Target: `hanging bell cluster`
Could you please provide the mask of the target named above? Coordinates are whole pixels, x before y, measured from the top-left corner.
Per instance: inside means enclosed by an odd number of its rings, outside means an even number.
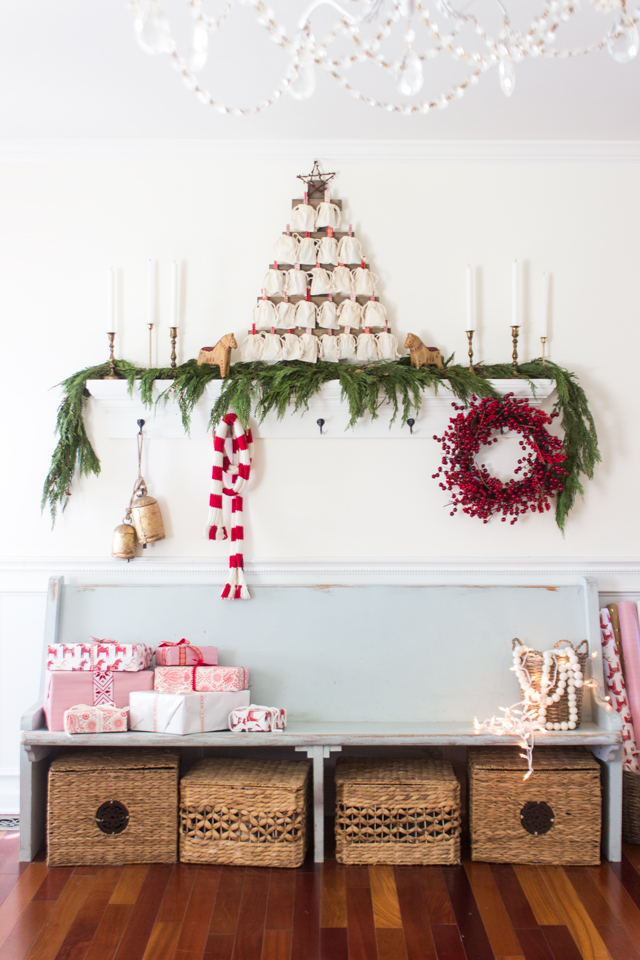
[[[145,548],[147,544],[164,539],[166,535],[159,505],[156,499],[148,495],[148,490],[141,472],[142,447],[143,439],[142,434],[143,420],[139,420],[138,449],[138,477],[135,483],[130,503],[122,523],[114,529],[112,547],[112,557],[129,560],[136,558],[136,546],[138,542]]]

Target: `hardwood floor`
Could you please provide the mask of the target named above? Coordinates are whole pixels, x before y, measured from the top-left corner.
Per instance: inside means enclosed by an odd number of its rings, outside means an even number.
[[[341,866],[331,859],[319,866],[308,860],[298,871],[174,864],[115,867],[48,868],[42,858],[30,864],[18,864],[18,833],[0,833],[0,960],[640,960],[640,847],[626,845],[623,863],[584,868],[493,865],[468,862],[458,867]]]

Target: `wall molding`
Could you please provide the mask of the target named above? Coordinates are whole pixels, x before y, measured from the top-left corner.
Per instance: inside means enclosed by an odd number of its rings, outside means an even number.
[[[612,163],[640,161],[640,140],[552,140],[383,140],[153,139],[8,139],[0,141],[0,162],[254,162],[308,162],[310,157],[319,156],[326,163],[352,163],[493,162],[587,162]]]

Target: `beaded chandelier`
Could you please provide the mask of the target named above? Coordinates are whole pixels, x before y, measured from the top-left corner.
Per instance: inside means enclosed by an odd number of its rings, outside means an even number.
[[[260,0],[212,0],[216,15],[205,10],[204,0],[184,0],[193,19],[190,54],[183,56],[179,51],[168,19],[158,0],[129,0],[137,43],[149,54],[167,53],[186,86],[205,104],[224,114],[243,116],[263,112],[286,93],[302,102],[314,94],[317,70],[323,70],[358,101],[400,115],[426,114],[435,109],[443,109],[478,83],[482,75],[496,67],[500,85],[506,97],[514,93],[517,63],[527,57],[571,58],[606,49],[616,62],[627,63],[638,54],[640,10],[631,11],[624,0],[584,0],[580,10],[580,0],[541,0],[538,11],[528,24],[521,24],[523,4],[507,0],[432,0],[429,9],[425,0],[345,0],[345,8],[335,0],[313,0],[290,31],[275,20],[275,12]],[[238,5],[253,8],[257,20],[286,55],[285,75],[266,98],[251,106],[228,106],[207,91],[197,75],[206,65],[211,38],[224,26]],[[394,97],[380,100],[356,88],[350,71],[362,64],[369,64],[389,75]],[[421,99],[425,64],[430,78],[437,79],[437,58],[454,60],[463,77],[438,95]],[[578,32],[591,38],[583,47],[559,48],[568,21],[580,21]],[[313,32],[320,7],[332,12],[333,26],[321,38]],[[481,6],[484,14],[482,22],[475,8]]]

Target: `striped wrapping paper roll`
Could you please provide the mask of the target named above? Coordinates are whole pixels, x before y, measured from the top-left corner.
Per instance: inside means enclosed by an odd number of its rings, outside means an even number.
[[[618,610],[625,668],[625,675],[629,704],[634,728],[640,731],[640,632],[637,603],[631,601],[620,601],[618,605]]]
[[[610,610],[605,607],[600,610],[600,620],[602,641],[603,663],[603,670],[607,693],[614,708],[621,718],[622,724],[623,748],[623,766],[628,769],[640,774],[640,766],[635,735],[628,702],[628,697],[610,614]]]

